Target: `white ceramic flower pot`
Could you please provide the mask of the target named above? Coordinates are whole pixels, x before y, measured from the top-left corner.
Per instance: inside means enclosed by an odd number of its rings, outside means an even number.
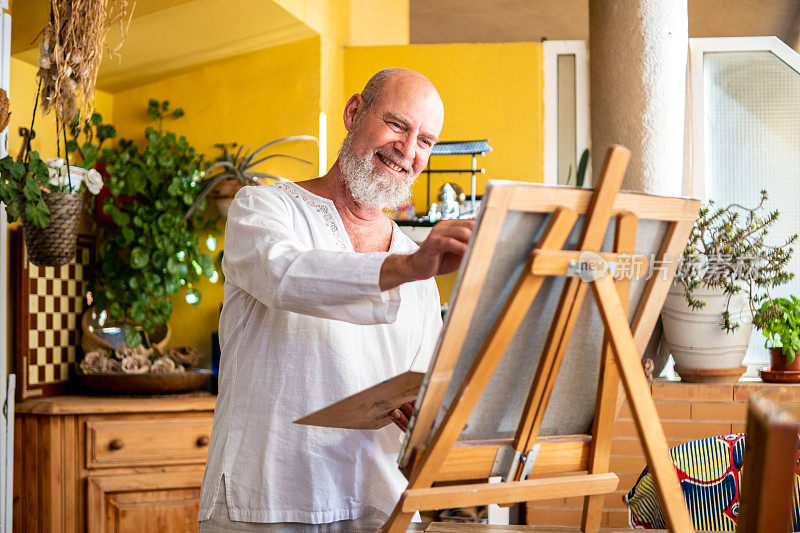
[[[727,333],[721,326],[721,314],[725,308],[728,296],[718,289],[708,289],[704,288],[694,291],[694,296],[706,302],[706,306],[698,310],[693,310],[686,301],[682,287],[674,284],[668,294],[662,313],[665,341],[675,361],[676,369],[685,381],[717,381],[736,380],[741,373],[742,365],[749,343],[752,330],[752,316],[748,302],[748,294],[742,293],[733,296],[729,310],[731,314],[731,320],[741,325],[733,333]],[[695,379],[690,376],[704,374],[711,377],[716,375],[719,379]],[[681,372],[686,368],[690,372]]]

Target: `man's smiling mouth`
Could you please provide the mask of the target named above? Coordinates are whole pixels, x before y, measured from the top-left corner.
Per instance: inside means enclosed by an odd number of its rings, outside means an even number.
[[[387,166],[394,171],[403,173],[407,173],[406,169],[396,164],[381,154],[377,153],[378,158]]]

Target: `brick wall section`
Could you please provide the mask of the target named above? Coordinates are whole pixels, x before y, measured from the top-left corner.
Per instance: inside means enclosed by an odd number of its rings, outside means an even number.
[[[692,384],[657,379],[650,388],[670,447],[692,440],[730,433],[745,432],[748,397],[752,394],[768,388],[783,387],[795,393],[800,401],[800,385],[776,385],[763,383],[759,381],[743,381],[733,384]],[[602,525],[613,527],[628,527],[627,511],[621,497],[631,489],[646,463],[629,407],[626,401],[614,425],[610,468],[619,476],[620,484],[616,492],[605,497]],[[527,503],[527,519],[529,524],[580,526],[583,502],[582,496]]]

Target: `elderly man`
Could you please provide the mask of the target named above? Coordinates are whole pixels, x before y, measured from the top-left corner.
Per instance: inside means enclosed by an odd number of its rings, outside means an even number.
[[[228,215],[223,266],[226,278],[224,305],[220,321],[222,354],[219,395],[201,497],[200,531],[346,531],[374,529],[385,521],[406,483],[396,464],[400,433],[391,426],[378,431],[357,431],[294,425],[292,420],[410,368],[426,369],[441,325],[438,293],[432,276],[456,269],[471,233],[472,221],[449,220],[437,225],[419,248],[381,211],[408,198],[411,184],[425,166],[443,125],[443,106],[437,91],[423,75],[402,68],[377,72],[361,92],[348,99],[343,120],[348,133],[334,165],[325,176],[310,181],[243,188],[235,198]],[[394,411],[395,423],[405,428],[407,411]]]

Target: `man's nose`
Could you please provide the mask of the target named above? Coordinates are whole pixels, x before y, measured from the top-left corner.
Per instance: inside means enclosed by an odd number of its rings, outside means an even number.
[[[411,135],[402,135],[395,143],[395,149],[405,158],[413,161],[415,154],[415,148],[414,141]]]

